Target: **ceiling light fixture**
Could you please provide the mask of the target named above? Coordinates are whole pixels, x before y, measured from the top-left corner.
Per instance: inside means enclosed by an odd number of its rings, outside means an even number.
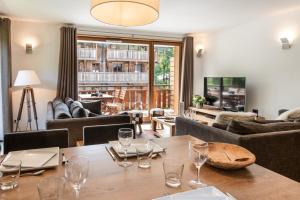
[[[159,9],[160,5],[159,0],[91,0],[91,9],[90,11],[92,16],[99,21],[108,24],[112,25],[125,26],[127,27],[132,26],[140,26],[152,23],[158,19],[159,15]]]

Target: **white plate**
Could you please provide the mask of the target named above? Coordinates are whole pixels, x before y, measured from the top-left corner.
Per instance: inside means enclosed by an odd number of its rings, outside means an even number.
[[[30,150],[16,151],[9,152],[2,162],[3,163],[10,159],[15,160],[23,160],[24,165],[23,163],[21,170],[22,171],[27,171],[40,169],[51,168],[55,167],[59,165],[59,147],[51,147],[53,148],[34,149]],[[0,171],[4,172],[8,171],[6,167],[1,164],[0,167]]]
[[[153,200],[200,200],[198,199],[205,200],[236,200],[233,198],[228,196],[216,188],[212,186],[208,186],[210,187],[206,187],[193,190],[175,194],[158,198]]]
[[[121,146],[118,141],[110,141],[109,143],[112,148],[120,158],[124,158],[125,157],[123,148]],[[127,157],[133,157],[137,156],[135,146],[135,145],[140,143],[138,142],[142,140],[136,139],[134,141],[133,139],[132,145],[128,148],[127,153]],[[164,151],[164,149],[162,147],[155,143],[151,141],[149,142],[152,143],[153,147],[153,153],[159,153]]]

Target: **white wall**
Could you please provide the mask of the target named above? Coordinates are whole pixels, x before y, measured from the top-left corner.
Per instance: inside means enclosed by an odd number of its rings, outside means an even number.
[[[300,31],[300,12],[296,13],[286,13],[275,16],[268,16],[253,22],[212,34],[209,34],[206,38],[201,35],[195,37],[195,44],[200,40],[204,40],[205,50],[204,56],[200,59],[195,57],[195,93],[199,93],[203,94],[203,76],[245,76],[247,79],[247,103],[248,109],[258,108],[261,115],[274,119],[277,115],[278,109],[285,108],[291,109],[300,106],[300,94],[299,90],[300,82],[300,39],[299,35]],[[295,39],[292,42],[292,48],[288,50],[282,50],[280,44],[279,39],[283,34]]]
[[[61,25],[59,24],[42,23],[18,21],[13,20],[12,23],[12,65],[12,75],[13,81],[15,80],[18,70],[27,69],[31,69],[35,70],[41,81],[41,85],[35,86],[34,89],[37,106],[39,128],[44,129],[45,125],[47,102],[55,97],[56,93],[56,88],[58,73],[59,51],[60,32],[59,31]],[[22,89],[21,87],[15,88],[14,86],[13,93],[13,119],[16,120],[21,97]],[[27,118],[26,104],[24,104],[22,119],[20,123],[20,129],[25,131]],[[25,54],[25,46],[26,42],[33,43],[33,54]]]

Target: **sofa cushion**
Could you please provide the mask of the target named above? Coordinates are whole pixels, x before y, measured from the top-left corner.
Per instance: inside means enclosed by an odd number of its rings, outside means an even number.
[[[277,119],[278,120],[293,121],[300,119],[300,107],[298,108],[296,108],[285,112],[280,115]]]
[[[300,129],[300,124],[298,121],[297,123],[293,122],[281,122],[275,123],[261,124],[253,122],[240,121],[232,120],[229,124],[227,128],[227,131],[241,135],[245,135],[258,133],[275,132],[292,130],[296,130]]]
[[[62,99],[59,97],[55,97],[53,101],[53,108],[55,109],[56,106],[61,103],[64,103]]]
[[[221,111],[223,112],[218,113],[217,117],[216,115],[215,123],[224,124],[226,125],[230,123],[230,121],[234,120],[243,121],[253,121],[255,119],[256,115],[255,113],[247,112],[237,112]]]
[[[82,105],[79,101],[75,101],[71,104],[70,109],[70,111],[72,115],[73,118],[79,118],[88,117],[88,113],[86,112],[86,108],[85,110]]]
[[[67,105],[63,103],[57,103],[55,108],[54,109],[54,118],[57,119],[63,119],[72,118],[71,114]]]
[[[68,97],[65,98],[65,103],[69,108],[70,110],[71,105],[74,101],[72,98]]]
[[[101,115],[102,114],[101,111],[101,100],[97,100],[95,101],[81,101],[82,106],[86,109],[87,109],[91,112],[95,114]]]
[[[228,129],[227,128],[227,125],[224,124],[214,123],[213,122],[212,126],[219,129],[224,130]]]

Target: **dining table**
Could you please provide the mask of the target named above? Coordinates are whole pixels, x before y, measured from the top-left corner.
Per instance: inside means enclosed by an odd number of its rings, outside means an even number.
[[[89,162],[89,174],[86,182],[80,190],[80,199],[97,200],[149,200],[168,195],[185,191],[192,190],[188,182],[197,177],[197,170],[188,157],[188,146],[189,142],[197,139],[189,135],[183,136],[175,136],[168,138],[159,138],[152,140],[166,150],[151,160],[152,162],[150,169],[142,169],[137,167],[137,162],[135,157],[129,159],[135,164],[127,168],[120,167],[117,162],[121,160],[119,157],[115,161],[106,149],[109,144],[103,144],[68,148],[60,149],[60,153],[68,159],[74,156],[82,156],[88,158]],[[253,164],[245,168],[237,170],[221,170],[205,164],[201,169],[200,176],[202,182],[210,186],[214,186],[224,193],[228,193],[237,199],[242,200],[277,200],[289,199],[293,200],[300,199],[300,183],[283,176],[256,164]],[[61,163],[58,167],[46,170],[41,176],[28,176],[20,177],[18,187],[9,191],[0,191],[0,200],[14,200],[23,199],[34,200],[39,199],[37,185],[41,181],[49,177],[63,177],[65,168]],[[167,158],[173,158],[180,162],[184,163],[184,167],[181,186],[177,188],[171,188],[165,185],[165,181],[163,169],[163,160]],[[64,199],[75,199],[74,192],[68,184],[65,189]]]

